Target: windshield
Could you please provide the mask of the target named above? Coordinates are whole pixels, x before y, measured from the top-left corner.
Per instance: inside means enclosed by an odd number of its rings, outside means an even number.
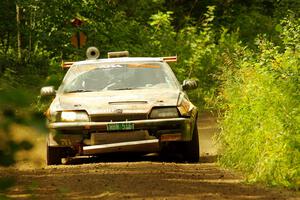
[[[152,63],[110,63],[84,64],[72,66],[67,73],[59,90],[60,93],[85,92],[103,91],[110,90],[123,90],[164,88],[171,88],[178,89],[178,83],[173,73],[169,67],[166,63],[158,62]]]

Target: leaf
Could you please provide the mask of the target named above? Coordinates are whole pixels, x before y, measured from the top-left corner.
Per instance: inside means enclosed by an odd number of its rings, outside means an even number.
[[[275,30],[280,33],[281,33],[283,29],[281,25],[279,24],[278,23],[275,27]]]

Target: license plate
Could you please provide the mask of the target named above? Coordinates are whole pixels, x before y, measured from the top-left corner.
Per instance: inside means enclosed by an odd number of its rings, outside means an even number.
[[[107,130],[110,131],[115,131],[130,130],[134,130],[134,124],[132,123],[113,123],[111,124],[107,124]]]

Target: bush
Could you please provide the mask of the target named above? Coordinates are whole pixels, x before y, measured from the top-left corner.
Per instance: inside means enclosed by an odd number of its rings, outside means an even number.
[[[279,47],[274,45],[262,36],[257,39],[258,52],[245,48],[240,45],[236,46],[233,52],[229,51],[221,56],[221,61],[223,57],[222,74],[219,78],[222,83],[221,92],[218,99],[222,99],[222,104],[221,108],[226,110],[220,122],[221,129],[221,133],[217,138],[222,147],[221,151],[222,155],[220,162],[223,166],[235,168],[243,172],[247,175],[248,182],[257,181],[266,183],[270,185],[277,185],[299,189],[300,187],[300,100],[300,55],[299,42],[300,34],[294,30],[298,30],[300,26],[300,21],[284,19],[281,24],[281,37],[283,41],[283,46]],[[294,43],[286,38],[294,31]]]

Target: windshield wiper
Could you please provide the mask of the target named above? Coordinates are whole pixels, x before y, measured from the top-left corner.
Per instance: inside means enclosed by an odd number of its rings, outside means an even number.
[[[76,90],[65,91],[65,93],[73,93],[86,92],[94,92],[92,90],[78,89]]]
[[[131,90],[135,88],[131,88],[127,87],[129,88],[117,88],[112,90]]]
[[[123,87],[125,88],[121,88],[111,89],[114,90],[129,90],[140,89],[140,87]]]

